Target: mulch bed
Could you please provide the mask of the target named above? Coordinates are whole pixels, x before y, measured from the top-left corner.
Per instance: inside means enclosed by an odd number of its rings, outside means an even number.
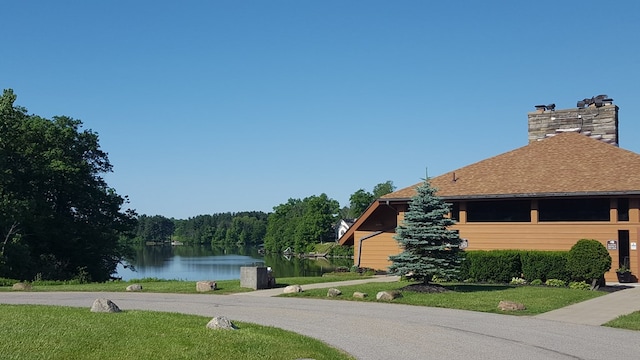
[[[450,290],[438,284],[432,284],[419,283],[415,284],[411,284],[400,289],[400,290],[404,291],[408,291],[424,293],[441,293],[446,292]]]

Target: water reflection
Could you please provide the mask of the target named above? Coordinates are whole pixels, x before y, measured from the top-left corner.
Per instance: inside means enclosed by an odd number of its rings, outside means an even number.
[[[303,259],[296,257],[287,257],[275,254],[260,255],[256,248],[213,248],[206,246],[142,246],[136,249],[136,258],[131,260],[126,266],[118,265],[116,277],[120,277],[124,280],[138,279],[147,277],[163,279],[172,279],[192,281],[205,280],[228,280],[239,279],[241,266],[270,266],[277,277],[310,276],[320,276],[324,273],[333,271],[338,266],[349,266],[353,263],[351,259]],[[133,265],[135,272],[127,265]]]

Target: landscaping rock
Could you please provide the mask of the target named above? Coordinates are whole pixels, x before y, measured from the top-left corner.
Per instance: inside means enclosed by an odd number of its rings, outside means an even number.
[[[498,308],[503,311],[516,311],[525,310],[526,308],[523,304],[511,301],[500,301],[498,305]]]
[[[327,293],[327,297],[336,297],[342,294],[342,292],[338,289],[334,288],[330,288]]]
[[[196,284],[196,291],[199,292],[204,292],[213,291],[217,289],[217,283],[213,281],[198,281]]]
[[[283,293],[298,293],[303,291],[301,286],[299,285],[289,285],[283,289]]]
[[[27,283],[19,282],[14,284],[13,283],[12,290],[21,291],[25,291],[32,290],[32,285]]]
[[[126,291],[131,292],[135,292],[142,291],[142,286],[139,284],[132,284],[126,287]]]
[[[111,300],[103,298],[100,298],[95,300],[91,308],[91,312],[97,312],[116,313],[121,311],[119,307],[114,303]]]
[[[237,328],[229,319],[223,316],[217,316],[219,317],[215,317],[211,320],[210,320],[206,326],[208,328],[214,329],[231,330],[236,330]]]
[[[354,292],[353,295],[354,298],[358,298],[362,299],[368,297],[368,295],[367,293],[359,292]]]
[[[389,301],[393,300],[402,296],[400,292],[395,290],[393,291],[382,291],[377,293],[376,298],[378,300]]]

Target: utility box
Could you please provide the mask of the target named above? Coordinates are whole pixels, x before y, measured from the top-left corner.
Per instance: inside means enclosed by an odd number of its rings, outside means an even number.
[[[269,279],[268,272],[266,267],[240,267],[240,286],[244,288],[251,288],[255,290],[261,289],[265,289],[269,288]]]

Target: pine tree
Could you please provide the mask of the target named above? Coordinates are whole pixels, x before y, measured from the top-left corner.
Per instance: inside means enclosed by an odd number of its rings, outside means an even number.
[[[461,259],[459,246],[461,242],[458,233],[447,228],[454,224],[453,220],[447,217],[450,210],[448,204],[435,194],[435,190],[427,179],[417,187],[417,193],[410,201],[408,210],[405,214],[403,223],[397,227],[394,239],[398,241],[403,249],[402,253],[388,258],[393,262],[388,271],[396,275],[409,276],[414,279],[427,283],[431,281],[434,276],[445,279],[453,278],[457,274]]]

